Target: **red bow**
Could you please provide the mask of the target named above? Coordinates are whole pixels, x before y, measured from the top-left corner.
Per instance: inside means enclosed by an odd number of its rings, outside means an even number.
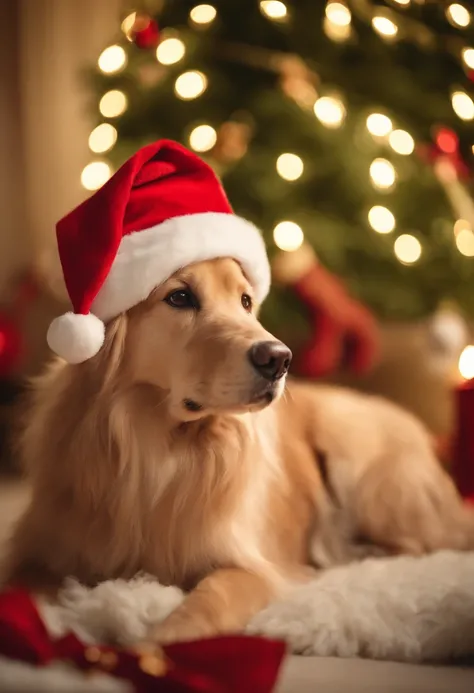
[[[38,665],[46,665],[56,660],[67,660],[83,671],[101,671],[132,682],[137,693],[264,693],[270,693],[275,684],[284,654],[285,648],[284,643],[251,637],[225,637],[167,646],[153,654],[140,655],[121,649],[102,646],[86,646],[72,633],[58,639],[51,638],[30,595],[22,589],[11,589],[0,594],[0,655]]]

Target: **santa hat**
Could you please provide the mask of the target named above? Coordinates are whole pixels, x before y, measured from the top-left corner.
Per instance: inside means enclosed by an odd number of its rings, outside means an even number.
[[[270,287],[270,270],[262,236],[253,224],[235,215],[218,180],[210,167],[197,156],[175,142],[163,140],[144,147],[125,163],[105,185],[57,224],[58,247],[66,285],[74,311],[56,318],[50,326],[47,337],[50,348],[70,363],[81,363],[98,353],[104,341],[105,323],[147,298],[153,290],[179,269],[191,263],[222,257],[231,257],[240,263],[254,289],[257,302],[262,302]]]

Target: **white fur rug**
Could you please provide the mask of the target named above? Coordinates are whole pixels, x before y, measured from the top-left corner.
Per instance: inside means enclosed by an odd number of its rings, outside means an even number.
[[[435,555],[419,558],[406,557],[372,559],[327,571],[311,583],[297,589],[283,600],[274,603],[256,617],[249,626],[248,632],[286,640],[292,653],[318,656],[363,657],[411,662],[436,661],[474,655],[474,553],[441,552]],[[149,627],[163,619],[184,597],[178,588],[161,586],[150,577],[140,576],[129,582],[119,580],[106,582],[90,590],[71,580],[63,591],[58,605],[40,603],[40,610],[52,634],[59,635],[71,629],[86,642],[110,642],[127,645],[145,638]],[[64,691],[65,671],[57,667],[40,673],[22,665],[21,691]],[[119,693],[129,690],[125,684],[105,677],[82,688],[78,674],[74,690]],[[20,665],[0,659],[0,691],[20,690],[12,686],[18,675]],[[8,679],[12,685],[6,688],[3,682]],[[55,684],[55,675],[63,684]]]

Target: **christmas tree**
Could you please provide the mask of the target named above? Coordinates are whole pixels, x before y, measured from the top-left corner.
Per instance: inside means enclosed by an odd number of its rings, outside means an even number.
[[[263,230],[271,256],[280,250],[291,253],[302,244],[311,245],[321,263],[344,280],[349,289],[384,319],[415,319],[431,314],[448,299],[469,316],[474,316],[474,206],[468,190],[473,161],[474,122],[474,20],[467,5],[415,0],[324,2],[306,0],[210,0],[211,4],[199,4],[198,0],[162,0],[140,8],[131,8],[98,60],[94,81],[97,124],[88,141],[94,157],[81,176],[85,188],[97,189],[126,158],[144,144],[159,138],[177,139],[202,155],[222,178],[235,212],[252,220]],[[263,319],[276,334],[302,334],[304,323],[291,292],[276,287],[266,305]]]

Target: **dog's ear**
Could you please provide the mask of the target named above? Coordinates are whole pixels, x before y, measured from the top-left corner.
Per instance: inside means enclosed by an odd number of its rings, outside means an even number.
[[[101,390],[108,389],[113,382],[121,367],[123,360],[128,329],[128,316],[125,314],[121,314],[106,326],[105,339],[102,348],[93,360],[93,366],[101,383]]]

